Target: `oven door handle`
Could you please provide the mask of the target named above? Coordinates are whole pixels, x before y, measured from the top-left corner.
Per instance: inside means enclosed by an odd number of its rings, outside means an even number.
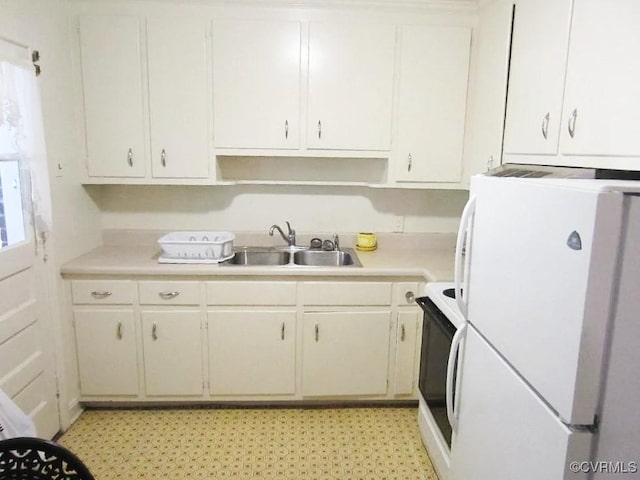
[[[463,249],[466,240],[467,247],[470,246],[471,229],[471,221],[475,212],[476,196],[471,196],[463,211],[457,236],[455,256],[454,259],[454,284],[456,303],[466,321],[467,317],[467,303],[463,297],[463,284],[467,279],[464,271],[469,262],[470,254],[469,248],[468,247],[464,258],[463,257]],[[466,296],[468,297],[468,285],[464,285],[465,287]]]
[[[454,402],[454,372],[457,362],[460,358],[460,355],[457,355],[467,329],[467,323],[465,322],[456,332],[452,340],[447,366],[446,387],[446,409],[448,419],[453,431],[457,433],[458,423],[457,410],[455,407],[458,402]],[[460,374],[459,368],[456,373],[456,377]],[[456,401],[458,397],[456,394]]]

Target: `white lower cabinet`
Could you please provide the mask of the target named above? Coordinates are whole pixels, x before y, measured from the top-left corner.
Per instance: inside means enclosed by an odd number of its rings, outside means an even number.
[[[138,377],[135,322],[133,309],[116,309],[96,308],[94,309],[76,309],[74,313],[81,394],[85,396],[104,395],[118,396],[123,395],[130,395],[134,396],[138,394]]]
[[[200,395],[204,394],[203,375],[202,325],[200,311],[158,310],[141,312],[142,326],[145,390],[146,394],[150,396],[181,396]]]
[[[101,278],[72,280],[70,292],[73,304],[82,401],[211,401],[335,399],[416,399],[419,329],[419,313],[412,301],[421,285],[417,282],[398,282],[352,278],[312,281],[280,280],[268,277],[253,279],[221,279],[205,282],[192,279],[152,278],[141,280]]]
[[[212,395],[278,395],[295,394],[296,332],[296,310],[272,311],[242,309],[230,311],[208,311],[208,333],[210,390]]]
[[[332,311],[328,312],[304,312],[303,325],[302,396],[373,395],[385,395],[387,391],[387,381],[391,312],[387,311]]]

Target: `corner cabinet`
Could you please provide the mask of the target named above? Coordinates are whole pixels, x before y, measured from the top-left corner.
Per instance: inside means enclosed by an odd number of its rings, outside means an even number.
[[[310,149],[362,150],[383,151],[390,149],[395,51],[395,25],[353,23],[321,23],[311,22],[309,26],[308,105],[307,122],[307,144]]]
[[[640,17],[640,4],[632,0],[591,0],[535,1],[525,0],[516,4],[513,38],[513,48],[505,133],[505,159],[509,162],[640,170],[640,139],[637,134],[640,129],[640,58],[635,50],[640,41],[640,32],[637,28]]]
[[[312,281],[305,277],[284,278],[270,277],[245,279],[236,276],[207,281],[192,277],[181,279],[153,277],[141,279],[86,277],[71,280],[76,346],[80,377],[81,402],[175,402],[379,400],[416,400],[419,358],[419,310],[412,300],[421,287],[420,281],[398,282],[391,278],[324,278]]]
[[[131,178],[205,178],[209,177],[210,107],[207,66],[207,49],[208,32],[207,21],[195,18],[145,18],[129,15],[84,15],[79,17],[79,35],[87,152],[87,173],[89,177]]]
[[[79,28],[81,55],[87,154],[88,176],[115,177],[144,177],[146,173],[147,153],[147,142],[142,67],[142,40],[139,17],[119,15],[115,16],[82,16],[79,20]]]

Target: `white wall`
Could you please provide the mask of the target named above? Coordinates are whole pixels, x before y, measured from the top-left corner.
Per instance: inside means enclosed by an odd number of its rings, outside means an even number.
[[[75,113],[70,50],[70,34],[65,0],[0,0],[0,35],[27,45],[40,51],[42,72],[38,80],[41,95],[51,190],[53,229],[47,243],[52,322],[59,377],[61,381],[61,395],[64,405],[61,413],[63,425],[68,421],[69,409],[74,410],[77,391],[75,352],[73,348],[70,309],[64,293],[64,286],[58,271],[62,263],[100,244],[100,211],[78,180],[81,140],[78,136],[78,119]],[[56,176],[59,163],[63,168],[61,177]]]
[[[132,229],[141,228],[157,230],[214,229],[237,231],[267,231],[272,224],[289,220],[299,233],[374,231],[378,232],[398,232],[398,220],[403,221],[403,232],[449,233],[457,231],[460,215],[468,195],[467,191],[373,189],[364,187],[258,186],[221,186],[211,187],[189,186],[95,186],[87,188],[102,211],[102,229]]]

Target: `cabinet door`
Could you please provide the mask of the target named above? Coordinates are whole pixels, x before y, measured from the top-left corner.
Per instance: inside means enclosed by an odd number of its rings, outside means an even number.
[[[402,30],[398,116],[398,144],[396,156],[397,179],[403,181],[459,182],[461,177],[471,34],[470,28],[452,27],[403,26]]]
[[[303,396],[363,395],[385,395],[387,391],[388,365],[391,312],[384,311],[368,312],[339,311],[341,312],[312,312],[304,314],[303,331]]]
[[[504,152],[508,154],[542,154],[553,155],[557,154],[561,117],[561,113],[571,18],[572,0],[518,0],[515,10],[505,131]]]
[[[131,177],[141,177],[145,176],[146,144],[142,79],[140,29],[138,16],[81,16],[79,22],[87,152],[88,153],[88,176]]]
[[[210,112],[209,85],[207,71],[207,19],[173,18],[148,18],[147,25],[152,171],[154,177],[193,178],[203,178],[208,177],[210,125]]]
[[[109,310],[91,309],[91,310],[74,310],[76,342],[80,381],[80,388],[82,395],[88,396],[101,395],[138,395],[138,373],[136,349],[136,336],[133,310],[129,309],[121,310]]]
[[[640,44],[640,3],[636,0],[581,0],[575,2],[572,26],[563,117],[561,144],[561,153],[576,155],[626,156],[640,156],[640,56],[637,49]]]
[[[262,21],[216,20],[213,24],[214,139],[216,147],[294,149],[299,147],[301,26],[299,22],[274,20]]]
[[[309,68],[308,91],[307,142],[308,148],[319,149],[374,150],[390,150],[395,44],[395,27],[391,25],[335,24],[311,23],[309,37]]]
[[[273,394],[295,394],[295,365],[296,311],[261,311],[241,310],[211,312],[208,315],[209,361],[210,387],[212,395],[250,395]]]
[[[201,325],[200,311],[182,311],[164,310],[162,311],[142,311],[142,327],[145,373],[146,394],[150,396],[159,395],[201,395],[203,391],[203,379]]]
[[[394,393],[397,395],[409,395],[413,393],[415,388],[415,379],[417,378],[416,365],[417,331],[418,331],[419,311],[404,311],[398,313],[397,324],[396,347],[395,372],[395,384]]]

